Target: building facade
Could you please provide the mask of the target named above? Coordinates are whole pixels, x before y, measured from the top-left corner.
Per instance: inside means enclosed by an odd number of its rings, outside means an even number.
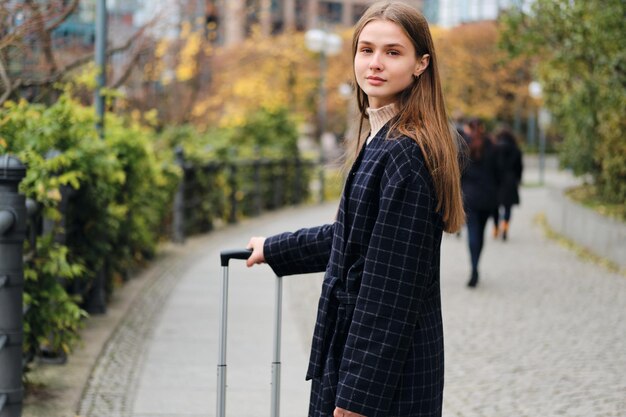
[[[222,23],[220,30],[224,44],[236,44],[244,39],[252,26],[258,23],[263,33],[268,34],[296,30],[305,30],[322,27],[351,26],[357,21],[368,6],[372,4],[377,0],[339,0],[333,1],[321,0],[206,0],[211,9],[215,11],[216,19]],[[424,4],[434,0],[405,0],[407,2],[422,11]]]
[[[486,20],[496,20],[501,11],[510,7],[522,7],[531,1],[517,0],[438,0],[438,15],[435,22],[439,25],[445,27],[451,27],[470,22]]]

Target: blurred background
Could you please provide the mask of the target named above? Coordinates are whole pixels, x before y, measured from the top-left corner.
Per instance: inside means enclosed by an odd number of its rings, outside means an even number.
[[[106,16],[98,16],[96,0],[68,1],[26,1],[4,0],[2,4],[2,72],[0,101],[23,99],[32,102],[51,104],[57,100],[61,90],[60,84],[88,80],[98,71],[93,60],[98,19],[106,19],[106,64],[104,68],[108,98],[107,111],[130,116],[159,130],[190,125],[199,132],[240,127],[253,113],[287,111],[304,135],[319,136],[319,110],[325,106],[328,116],[321,128],[341,140],[350,124],[349,104],[351,76],[350,28],[371,1],[257,0],[210,1],[206,0],[106,1]],[[513,0],[419,0],[407,2],[422,10],[431,24],[441,61],[443,81],[450,114],[456,117],[479,116],[493,123],[508,122],[530,148],[538,146],[537,110],[544,100],[531,97],[528,86],[531,81],[551,77],[539,71],[542,55],[535,50],[542,48],[547,54],[569,46],[570,41],[560,40],[564,45],[547,45],[538,29],[547,26],[529,19],[550,19],[550,31],[559,31],[559,21],[564,32],[578,18],[594,19],[592,2],[573,11],[559,10],[559,2],[540,2]],[[313,49],[305,43],[305,32],[318,30],[341,37],[339,49],[328,54],[321,48]],[[560,130],[547,128],[547,148],[551,149],[564,138]],[[92,96],[85,85],[77,95],[83,104],[89,104]],[[321,55],[329,55],[327,67],[320,68]],[[581,37],[579,48],[586,48],[590,41]],[[534,6],[541,14],[529,14]],[[551,39],[558,43],[558,35],[550,34]]]
[[[14,155],[28,168],[18,190],[32,201],[24,251],[24,370],[37,358],[62,362],[80,339],[80,328],[87,315],[104,313],[114,290],[155,257],[158,245],[165,241],[183,242],[186,237],[287,205],[336,199],[342,188],[341,171],[344,138],[353,134],[357,116],[353,100],[351,27],[372,1],[268,0],[0,0],[0,155]],[[409,0],[429,21],[436,46],[448,112],[457,126],[473,116],[484,120],[489,131],[501,125],[510,125],[525,155],[534,156],[540,173],[532,185],[543,185],[546,159],[582,177],[582,182],[567,192],[573,199],[622,224],[626,218],[626,60],[625,5],[623,0]]]

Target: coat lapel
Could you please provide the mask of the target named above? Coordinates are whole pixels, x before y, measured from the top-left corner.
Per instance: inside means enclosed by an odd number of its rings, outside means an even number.
[[[389,125],[389,121],[386,125],[381,128],[370,142],[365,144],[360,151],[358,156],[353,164],[346,180],[340,204],[339,213],[341,217],[342,231],[342,245],[341,252],[345,254],[345,246],[348,240],[351,222],[352,219],[347,218],[346,214],[349,202],[350,195],[355,177],[362,164],[372,157],[380,146],[380,141],[385,139]]]

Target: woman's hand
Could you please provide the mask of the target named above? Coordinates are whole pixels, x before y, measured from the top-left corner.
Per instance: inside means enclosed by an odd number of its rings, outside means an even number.
[[[253,251],[249,258],[247,259],[246,264],[249,268],[255,264],[261,264],[265,262],[263,250],[264,243],[266,238],[264,237],[252,237],[247,245],[247,249],[252,249]]]
[[[333,417],[366,417],[366,416],[343,409],[339,407],[336,407],[333,414]]]

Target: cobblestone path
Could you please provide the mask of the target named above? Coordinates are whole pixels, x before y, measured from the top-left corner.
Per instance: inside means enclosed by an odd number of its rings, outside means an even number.
[[[535,220],[549,189],[533,187],[522,190],[522,206],[514,209],[509,241],[505,242],[487,238],[481,265],[481,281],[476,289],[466,288],[469,266],[465,232],[460,236],[445,235],[442,253],[442,288],[446,358],[444,417],[626,417],[626,278],[583,260],[546,237]],[[215,368],[217,353],[218,278],[221,274],[216,256],[220,249],[244,246],[250,235],[262,235],[330,221],[337,203],[273,213],[191,241],[184,256],[167,266],[110,340],[94,370],[79,411],[82,417],[194,417],[215,415]],[[271,271],[263,267],[247,270],[240,264],[232,268],[229,334],[228,415],[256,417],[269,414],[269,370],[273,292]],[[320,281],[320,275],[286,278],[283,318],[283,383],[282,416],[290,417],[306,416],[309,385],[304,379]]]

